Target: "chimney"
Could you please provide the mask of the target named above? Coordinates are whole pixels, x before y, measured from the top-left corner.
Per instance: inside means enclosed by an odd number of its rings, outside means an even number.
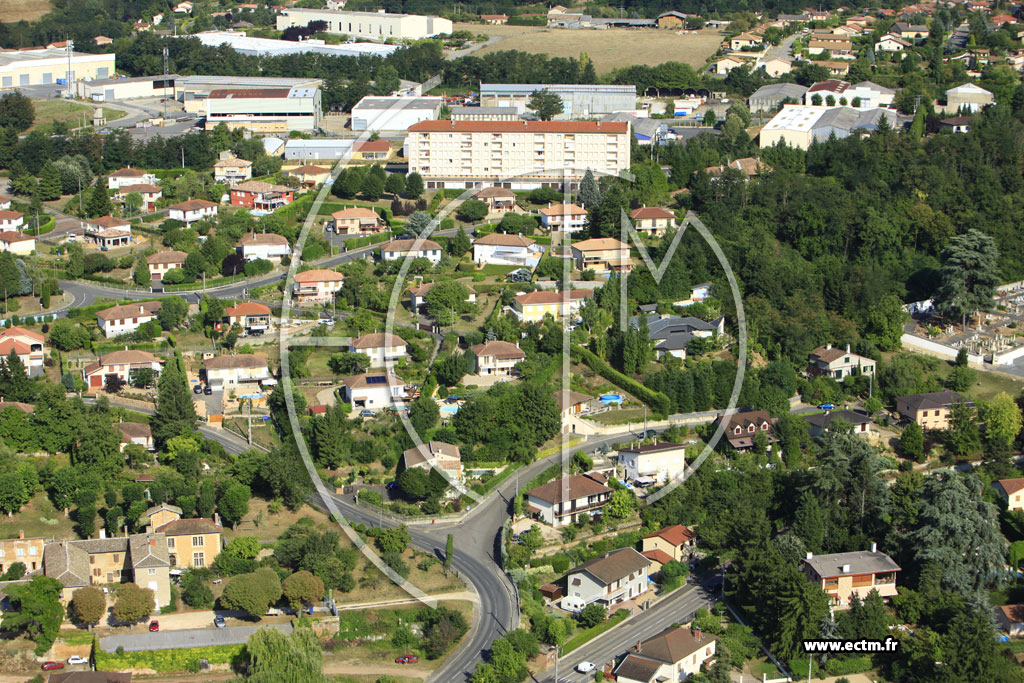
[[[851,567],[849,564],[845,564],[841,566],[841,573],[846,574],[850,573]]]
[[[215,512],[213,515],[213,520],[215,525],[220,526],[221,526],[221,522],[220,519],[219,514]]]
[[[128,526],[126,525],[123,526],[124,536],[127,537],[128,537]]]
[[[850,344],[847,344],[846,347],[846,353],[850,353],[851,352],[851,348]]]
[[[692,630],[692,634],[694,639],[699,642],[702,641],[702,632],[700,628],[694,627]]]
[[[99,538],[102,539],[106,539],[106,530],[105,528],[101,528],[100,530],[99,528]]]
[[[872,542],[870,546],[870,552],[872,553],[876,553],[877,551],[877,544],[876,542]]]
[[[832,344],[830,343],[829,342],[826,346],[826,350],[830,350],[832,348]]]
[[[635,648],[636,652],[638,653],[642,652],[642,641],[638,640],[637,644]]]
[[[813,553],[811,552],[807,552],[806,555],[806,559],[809,560],[813,559]]]
[[[19,530],[18,534],[18,538],[20,539],[24,539],[24,532],[23,530]]]

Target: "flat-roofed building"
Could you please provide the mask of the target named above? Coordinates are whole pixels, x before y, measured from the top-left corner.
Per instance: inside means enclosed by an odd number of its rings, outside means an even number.
[[[256,133],[287,133],[291,131],[312,132],[320,127],[321,113],[321,93],[319,88],[295,87],[290,89],[278,88],[256,88],[244,89],[236,88],[215,90],[206,98],[206,129],[211,130],[221,123],[225,123],[229,128],[241,128]]]
[[[630,166],[629,124],[625,122],[565,121],[453,121],[422,121],[410,127],[406,141],[406,154],[409,160],[409,171],[422,175],[428,189],[457,188],[467,189],[500,186],[512,189],[534,189],[545,186],[574,190],[588,168],[596,175],[617,175]]]
[[[72,52],[69,60],[68,49],[42,49],[6,50],[0,51],[0,89],[9,89],[30,86],[57,84],[58,79],[67,79],[71,82],[82,80],[107,79],[115,72],[115,53],[92,54]]]
[[[499,106],[459,106],[451,108],[451,119],[456,121],[473,120],[504,121],[513,121],[518,119],[520,114],[519,110],[515,107]]]
[[[533,93],[540,90],[547,90],[559,96],[563,103],[563,112],[555,117],[567,119],[592,117],[622,111],[633,111],[637,109],[636,97],[636,89],[633,85],[585,84],[507,84],[480,83],[480,107],[513,107],[520,115],[527,112],[527,105]]]
[[[759,144],[761,148],[773,146],[781,140],[794,147],[806,150],[814,140],[823,141],[834,135],[838,138],[844,138],[859,131],[868,132],[878,129],[880,120],[886,118],[891,128],[896,128],[897,114],[894,110],[880,108],[860,109],[847,106],[818,106],[786,105],[762,129],[759,136]]]
[[[327,25],[327,33],[340,34],[383,42],[389,40],[419,40],[442,34],[452,34],[453,26],[450,20],[435,16],[391,13],[380,10],[376,12],[367,12],[289,7],[278,15],[276,27],[280,30],[295,26],[305,27],[312,21],[324,21]]]
[[[201,44],[210,47],[218,47],[225,44],[241,54],[251,56],[277,56],[301,54],[322,54],[332,56],[359,57],[363,56],[384,57],[400,49],[400,45],[368,43],[327,44],[324,40],[312,39],[297,41],[290,41],[248,36],[241,32],[227,31],[206,31],[194,34],[182,34],[177,37],[198,39]]]
[[[179,76],[172,74],[165,76],[161,74],[153,76],[129,77],[98,79],[86,81],[78,81],[75,85],[76,95],[80,98],[98,102],[142,98],[158,97],[174,99],[176,95],[175,81]]]
[[[351,112],[351,129],[355,131],[369,130],[374,131],[404,131],[414,124],[437,118],[444,99],[439,97],[375,96],[366,96],[354,105]]]

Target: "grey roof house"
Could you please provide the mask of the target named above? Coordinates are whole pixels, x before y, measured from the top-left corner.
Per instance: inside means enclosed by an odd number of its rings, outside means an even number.
[[[685,359],[686,347],[694,337],[707,338],[717,334],[724,334],[724,316],[709,323],[693,316],[684,317],[672,315],[647,315],[646,320],[648,331],[648,340],[655,343],[654,348],[656,355],[659,359],[667,355],[671,355]],[[640,326],[640,317],[632,317],[630,321],[630,326],[637,330]]]
[[[777,83],[763,86],[757,89],[748,99],[748,108],[751,113],[766,112],[773,111],[782,105],[787,100],[791,100],[794,104],[803,102],[804,96],[809,88],[795,83]]]

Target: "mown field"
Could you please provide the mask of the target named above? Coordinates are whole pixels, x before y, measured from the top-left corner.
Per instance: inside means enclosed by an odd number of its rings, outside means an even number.
[[[0,0],[0,21],[5,23],[10,22],[15,22],[23,20],[32,21],[41,17],[52,9],[52,4],[47,0]]]
[[[504,36],[502,40],[473,53],[478,56],[502,50],[517,50],[535,53],[544,53],[554,57],[577,57],[584,52],[588,54],[598,73],[607,73],[616,68],[640,64],[654,65],[670,60],[686,63],[696,68],[703,66],[707,59],[717,51],[723,38],[722,31],[706,29],[698,32],[683,32],[664,29],[637,29],[575,30],[517,26],[456,23],[454,29],[492,36]]]

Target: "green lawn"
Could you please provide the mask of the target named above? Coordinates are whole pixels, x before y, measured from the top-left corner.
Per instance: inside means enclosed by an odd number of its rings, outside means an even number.
[[[0,517],[0,538],[16,538],[21,530],[29,538],[54,538],[61,539],[75,536],[73,532],[73,522],[60,511],[55,509],[45,493],[38,493],[14,517]]]
[[[35,121],[29,131],[36,130],[48,131],[54,121],[66,122],[73,128],[82,125],[84,113],[86,125],[91,125],[94,107],[83,103],[54,99],[33,99],[32,102],[35,108]],[[124,110],[107,107],[102,107],[103,113],[108,122],[121,118],[126,114]]]
[[[593,639],[602,633],[611,629],[625,619],[628,615],[627,610],[619,610],[602,623],[591,628],[585,630],[574,637],[567,641],[564,647],[564,653],[567,654]]]

